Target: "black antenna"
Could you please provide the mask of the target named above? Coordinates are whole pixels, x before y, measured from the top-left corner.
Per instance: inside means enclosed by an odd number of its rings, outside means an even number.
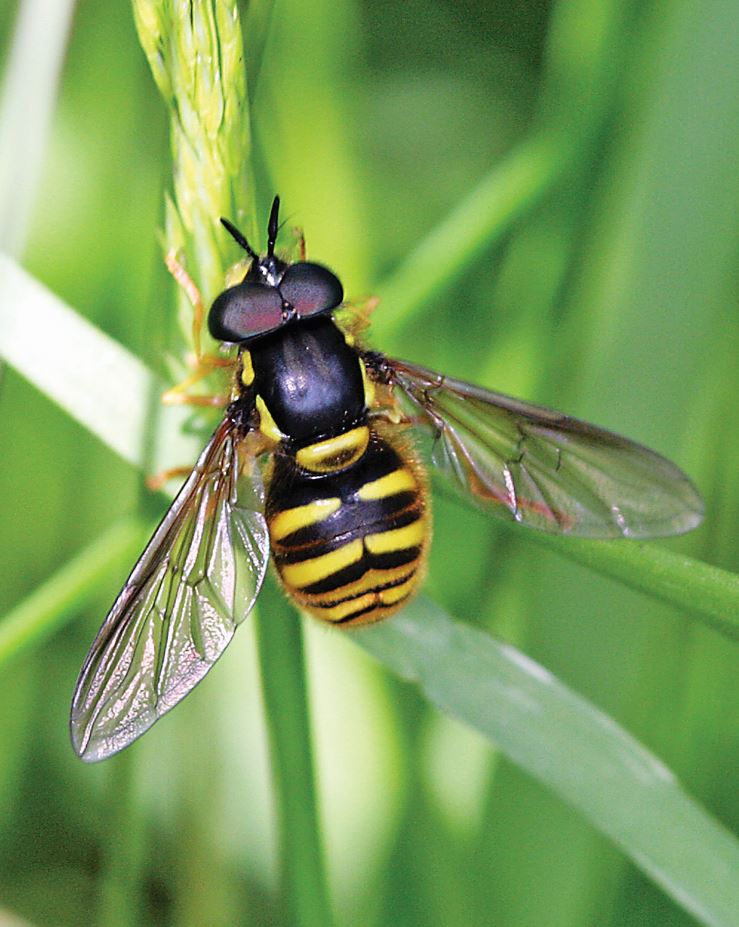
[[[221,217],[220,221],[229,233],[234,239],[248,254],[254,260],[259,261],[259,255],[252,249],[244,235],[226,218]]]
[[[275,196],[272,205],[268,225],[268,256],[274,256],[274,249],[279,229],[278,222],[278,217],[280,202],[279,196]]]

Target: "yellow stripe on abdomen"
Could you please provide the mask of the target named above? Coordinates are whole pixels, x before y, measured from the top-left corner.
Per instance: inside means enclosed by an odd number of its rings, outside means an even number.
[[[296,604],[324,622],[345,626],[363,624],[383,619],[404,606],[422,582],[431,529],[425,480],[417,466],[370,427],[362,425],[345,433],[297,450],[292,460],[287,454],[277,459],[275,473],[270,484],[267,511],[274,562],[286,590]],[[359,460],[334,471],[342,456],[359,453]]]
[[[386,585],[377,577],[377,571],[371,570],[364,577],[364,590],[355,588],[353,594],[346,594],[346,589],[339,589],[323,596],[324,600],[300,601],[301,606],[315,617],[328,622],[354,625],[370,623],[388,616],[399,609],[413,593],[422,579],[422,573],[417,562],[402,582]]]
[[[400,585],[380,591],[378,595],[383,606],[389,606],[398,603],[410,593],[418,581],[415,575],[410,579]]]
[[[359,579],[344,584],[329,592],[308,594],[304,591],[300,592],[301,603],[305,608],[318,607],[323,608],[338,601],[361,596],[368,591],[402,583],[411,578],[416,571],[417,563],[415,559],[411,563],[398,567],[386,569],[372,568],[364,573]]]
[[[368,592],[361,596],[344,601],[334,605],[306,607],[313,615],[323,620],[331,622],[342,622],[356,613],[370,609],[376,605],[376,594],[373,592]]]
[[[281,540],[294,532],[324,520],[340,509],[342,503],[338,497],[317,500],[307,504],[283,510],[276,515],[269,525],[270,535],[273,542]]]
[[[361,539],[356,539],[325,554],[296,563],[283,565],[280,570],[284,582],[298,590],[326,579],[335,573],[361,560],[364,550]]]
[[[367,535],[364,539],[365,546],[370,553],[375,554],[389,553],[420,545],[425,538],[426,530],[423,518],[419,519],[404,527]]]

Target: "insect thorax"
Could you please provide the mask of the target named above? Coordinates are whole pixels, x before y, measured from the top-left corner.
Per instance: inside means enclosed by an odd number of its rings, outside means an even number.
[[[297,449],[317,441],[345,434],[366,422],[366,403],[361,361],[357,351],[346,343],[344,335],[329,317],[320,317],[291,324],[259,340],[251,346],[251,362],[254,374],[253,386],[263,419],[265,409],[278,431]]]

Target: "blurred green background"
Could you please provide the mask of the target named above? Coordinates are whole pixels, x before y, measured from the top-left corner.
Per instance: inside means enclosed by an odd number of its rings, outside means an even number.
[[[738,5],[720,0],[649,2],[344,2],[277,0],[259,68],[250,73],[261,225],[273,191],[281,194],[287,219],[304,227],[310,255],[335,267],[350,295],[384,294],[373,328],[376,347],[494,388],[566,410],[647,443],[682,465],[702,488],[709,513],[702,529],[668,545],[732,571],[739,570],[737,219],[739,191]],[[0,687],[0,907],[32,924],[276,925],[286,923],[275,849],[274,811],[252,629],[244,627],[220,665],[190,699],[131,750],[96,768],[79,763],[68,744],[67,716],[72,687],[88,645],[130,565],[122,561],[91,607],[46,642],[3,666]],[[310,697],[329,878],[338,924],[370,926],[681,925],[695,922],[578,815],[464,728],[435,711],[342,636],[308,627]],[[439,495],[427,592],[455,616],[515,644],[630,730],[731,830],[738,829],[739,706],[736,645],[651,600],[570,562]],[[137,40],[129,4],[87,0],[74,14],[22,261],[47,287],[165,376],[162,354],[172,339],[174,295],[157,240],[170,173],[168,118]],[[0,613],[19,602],[120,515],[141,508],[157,513],[135,472],[8,367],[0,390],[0,535],[4,537]],[[411,306],[398,299],[408,256],[459,204],[484,201],[484,179],[530,150],[535,168],[510,182],[531,185],[514,210],[456,260],[456,270]],[[0,49],[7,62],[17,8],[0,5]],[[243,7],[247,48],[264,6]]]

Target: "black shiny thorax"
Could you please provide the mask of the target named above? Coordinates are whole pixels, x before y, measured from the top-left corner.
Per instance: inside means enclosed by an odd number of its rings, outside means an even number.
[[[279,430],[289,439],[299,446],[324,438],[341,434],[366,419],[364,383],[360,359],[356,350],[348,345],[343,334],[330,317],[323,316],[295,322],[257,340],[249,345],[254,375],[253,388],[257,397],[261,397]]]

